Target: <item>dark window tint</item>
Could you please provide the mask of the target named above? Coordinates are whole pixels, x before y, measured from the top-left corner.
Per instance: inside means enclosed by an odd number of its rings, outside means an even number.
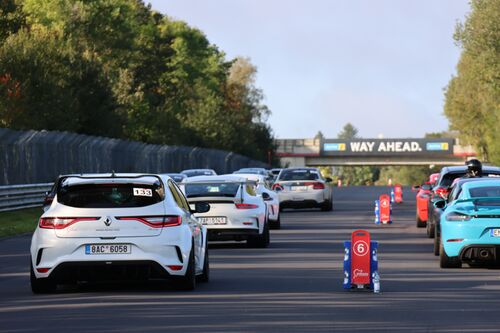
[[[184,174],[188,177],[200,176],[205,175],[214,175],[214,173],[212,171],[208,170],[192,170],[190,171],[184,171],[183,174]]]
[[[474,198],[477,197],[495,197],[500,198],[500,186],[484,186],[486,187],[481,187],[473,188],[469,189],[470,196]]]
[[[142,207],[155,204],[163,200],[160,194],[161,190],[157,186],[138,184],[87,184],[61,187],[58,193],[58,202],[64,205],[80,208],[115,208],[138,207]]]
[[[453,181],[457,178],[462,177],[465,175],[465,170],[464,172],[454,173],[448,173],[444,175],[439,184],[439,186],[444,187],[448,187],[452,185]]]
[[[222,183],[204,184],[200,184],[192,183],[190,184],[185,184],[185,193],[188,198],[199,197],[235,197],[241,184],[237,183]]]
[[[176,182],[183,182],[181,181],[185,178],[184,177],[179,175],[174,175],[176,176],[171,176],[172,179]]]
[[[282,171],[281,176],[280,175],[279,180],[284,181],[305,180],[315,180],[319,179],[319,177],[318,173],[309,171],[310,170],[291,170],[289,171]]]

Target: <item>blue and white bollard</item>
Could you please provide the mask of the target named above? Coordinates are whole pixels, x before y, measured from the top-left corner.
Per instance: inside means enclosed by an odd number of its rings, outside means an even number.
[[[380,202],[379,200],[375,200],[375,207],[374,209],[375,219],[374,223],[376,224],[380,224]]]
[[[395,196],[394,189],[391,189],[390,196],[390,202],[393,203],[395,202]]]

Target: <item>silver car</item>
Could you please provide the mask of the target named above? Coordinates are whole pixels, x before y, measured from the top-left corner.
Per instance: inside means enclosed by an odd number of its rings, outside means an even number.
[[[331,178],[322,178],[320,171],[316,168],[288,168],[282,170],[277,177],[276,181],[273,185],[272,189],[278,193],[280,202],[280,209],[289,208],[320,208],[324,211],[332,211],[332,188],[330,184],[332,180]]]

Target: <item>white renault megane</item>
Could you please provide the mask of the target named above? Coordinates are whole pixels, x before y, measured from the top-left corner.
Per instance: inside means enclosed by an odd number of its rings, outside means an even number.
[[[193,289],[197,280],[203,282],[209,279],[209,267],[206,228],[199,223],[192,213],[206,213],[211,207],[205,202],[198,202],[194,210],[190,209],[188,202],[173,180],[166,176],[133,174],[90,174],[63,176],[51,205],[41,217],[32,238],[31,247],[31,286],[34,293],[50,292],[55,290],[58,284],[70,282],[89,281],[142,279],[172,279],[179,288],[187,290]]]

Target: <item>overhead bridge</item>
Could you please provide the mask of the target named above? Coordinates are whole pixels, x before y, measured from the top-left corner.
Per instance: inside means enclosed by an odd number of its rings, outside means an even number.
[[[472,147],[460,145],[457,139],[448,138],[430,139],[392,139],[355,139],[350,140],[318,138],[314,139],[277,139],[277,154],[281,161],[282,165],[291,167],[312,166],[350,166],[373,165],[462,165],[464,161],[476,155]]]

